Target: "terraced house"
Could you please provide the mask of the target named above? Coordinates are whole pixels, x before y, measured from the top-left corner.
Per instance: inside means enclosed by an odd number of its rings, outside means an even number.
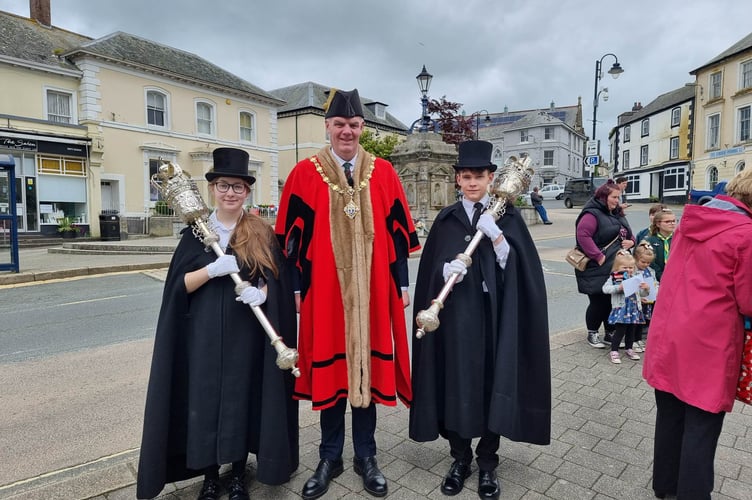
[[[222,146],[242,148],[251,155],[250,171],[256,178],[249,204],[276,204],[279,195],[277,133],[277,111],[284,101],[196,55],[119,31],[95,40],[51,25],[49,0],[31,0],[29,19],[0,11],[0,81],[4,82],[0,100],[0,153],[12,153],[17,165],[17,203],[21,232],[54,233],[59,218],[68,216],[95,236],[99,235],[98,219],[101,212],[120,214],[122,231],[126,233],[146,233],[161,196],[148,182],[162,159],[177,162],[190,173],[206,196],[205,172],[211,167],[213,149]]]
[[[712,189],[720,180],[728,180],[743,169],[752,161],[752,32],[738,42],[690,73],[696,77],[695,95],[696,103],[695,136],[693,151],[693,163],[691,179],[691,187],[701,189]]]

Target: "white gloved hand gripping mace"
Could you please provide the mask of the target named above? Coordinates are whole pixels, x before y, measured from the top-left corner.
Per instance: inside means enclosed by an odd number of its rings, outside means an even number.
[[[491,186],[492,199],[484,213],[492,215],[496,221],[503,216],[508,202],[516,200],[519,195],[527,190],[534,172],[532,162],[527,153],[521,153],[520,160],[511,155],[497,174]],[[438,295],[432,302],[428,309],[419,311],[416,317],[416,322],[419,327],[416,331],[416,337],[420,339],[428,332],[436,330],[440,324],[438,315],[460,274],[455,272],[451,274]],[[469,268],[472,263],[471,256],[484,236],[483,231],[477,230],[474,236],[462,254],[457,254],[456,258],[460,260]]]
[[[224,252],[218,243],[218,237],[209,227],[207,223],[210,211],[204,202],[189,174],[181,169],[179,165],[163,161],[156,174],[152,175],[150,183],[161,192],[168,204],[184,222],[192,228],[193,235],[201,241],[207,248],[211,248],[217,256],[223,256]],[[296,365],[298,358],[297,350],[286,346],[282,338],[276,332],[266,316],[260,306],[249,306],[268,336],[278,355],[276,361],[277,366],[282,369],[290,369],[295,378],[300,376],[300,371]],[[230,277],[235,283],[235,294],[240,295],[243,290],[251,285],[243,280],[238,273],[230,273]]]

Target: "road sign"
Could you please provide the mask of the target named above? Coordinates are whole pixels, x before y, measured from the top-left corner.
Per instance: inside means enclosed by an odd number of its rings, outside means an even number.
[[[596,140],[588,140],[586,143],[586,155],[589,156],[594,156],[598,155],[598,141]]]
[[[597,165],[601,162],[600,161],[599,155],[590,155],[586,157],[585,161],[586,165],[592,166]]]

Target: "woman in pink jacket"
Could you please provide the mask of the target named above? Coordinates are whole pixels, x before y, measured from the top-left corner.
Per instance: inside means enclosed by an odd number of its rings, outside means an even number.
[[[666,267],[661,284],[661,300],[657,301],[649,330],[650,348],[646,353],[643,375],[655,391],[657,409],[653,474],[653,488],[658,498],[676,494],[679,499],[710,499],[714,480],[713,461],[725,414],[732,410],[739,375],[744,335],[742,317],[752,315],[752,180],[752,169],[745,169],[727,185],[728,196],[720,195],[705,205],[687,205],[672,243],[671,261]]]

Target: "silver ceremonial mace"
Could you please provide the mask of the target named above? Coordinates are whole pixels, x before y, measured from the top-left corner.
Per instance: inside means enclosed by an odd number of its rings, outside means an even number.
[[[515,200],[519,195],[527,190],[534,172],[532,162],[527,153],[521,153],[520,160],[511,155],[497,174],[491,187],[492,199],[484,213],[492,215],[496,221],[504,215],[508,200]],[[452,273],[435,299],[433,299],[428,309],[419,311],[415,318],[418,326],[416,337],[420,339],[428,332],[436,330],[440,324],[438,317],[439,312],[443,307],[445,301],[459,277],[459,273]],[[472,263],[471,256],[484,236],[483,231],[477,230],[474,236],[464,251],[455,257],[460,260],[469,268]]]
[[[216,235],[209,227],[207,223],[208,217],[211,213],[191,179],[189,174],[181,169],[179,165],[163,161],[158,170],[150,179],[151,184],[159,190],[176,213],[186,224],[191,226],[194,236],[200,240],[207,248],[211,248],[218,257],[225,254],[218,243],[218,239]],[[300,370],[296,365],[298,358],[298,350],[287,347],[282,338],[276,332],[261,308],[257,306],[249,306],[265,331],[277,353],[276,365],[282,369],[290,369],[295,378],[300,376]],[[250,286],[249,282],[243,280],[237,272],[230,275],[235,284],[235,294],[240,295],[243,290]]]

